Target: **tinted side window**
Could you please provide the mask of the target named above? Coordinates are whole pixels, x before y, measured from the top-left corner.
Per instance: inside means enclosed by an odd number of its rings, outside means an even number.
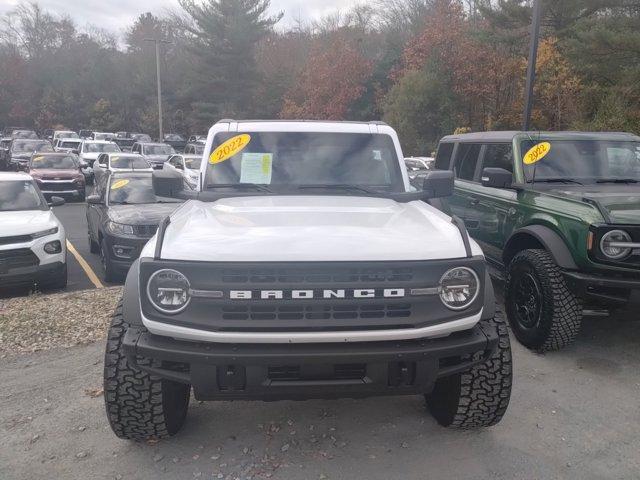
[[[448,170],[450,167],[450,162],[454,147],[454,143],[441,143],[438,149],[436,157],[435,165],[435,169],[440,170]]]
[[[474,180],[475,173],[481,149],[481,144],[469,144],[461,143],[458,148],[455,164],[456,177],[461,179],[470,181]]]
[[[483,168],[501,168],[513,173],[513,153],[511,144],[492,144],[487,146],[483,162]]]

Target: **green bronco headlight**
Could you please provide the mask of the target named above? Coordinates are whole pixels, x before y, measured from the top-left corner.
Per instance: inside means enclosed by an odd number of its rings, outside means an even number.
[[[622,230],[612,230],[603,236],[600,243],[601,249],[605,256],[614,260],[619,260],[625,258],[632,252],[632,248],[625,244],[631,244],[632,240],[631,236],[626,232]]]
[[[147,287],[147,292],[149,300],[158,311],[168,314],[176,314],[182,312],[188,305],[190,301],[190,284],[186,277],[181,273],[175,270],[164,269],[154,273],[149,280]]]

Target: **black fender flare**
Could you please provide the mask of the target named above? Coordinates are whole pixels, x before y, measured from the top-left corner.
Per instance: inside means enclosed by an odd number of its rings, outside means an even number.
[[[123,318],[128,324],[142,327],[143,325],[140,309],[139,273],[140,260],[136,260],[129,269],[123,290]]]
[[[562,237],[550,228],[543,225],[530,225],[515,231],[507,242],[503,251],[503,253],[506,267],[513,256],[507,257],[510,252],[516,252],[520,249],[514,249],[515,244],[522,235],[528,235],[536,239],[549,253],[560,268],[571,270],[577,270],[578,268],[571,253]]]

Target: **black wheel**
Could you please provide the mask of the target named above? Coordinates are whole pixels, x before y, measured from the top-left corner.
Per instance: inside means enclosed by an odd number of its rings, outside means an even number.
[[[526,347],[542,352],[558,350],[572,343],[580,330],[582,318],[582,304],[579,298],[570,291],[560,270],[549,253],[543,250],[525,250],[514,257],[509,267],[505,293],[505,305],[507,315],[515,336]]]
[[[499,338],[497,349],[490,358],[465,372],[439,379],[431,393],[426,396],[428,409],[438,423],[442,426],[466,430],[492,426],[500,422],[508,407],[511,395],[512,381],[512,357],[508,329],[502,312],[497,309],[495,319],[482,321],[481,324],[487,328],[497,330]]]
[[[104,379],[104,395],[107,415],[111,428],[119,438],[137,440],[162,439],[176,434],[182,427],[186,418],[190,396],[190,386],[162,379],[130,366],[122,349],[122,341],[129,326],[122,317],[122,300],[118,305],[112,319],[109,331],[105,356]],[[140,364],[151,367],[161,367],[160,362],[151,360],[140,359]]]
[[[88,240],[90,253],[95,254],[99,253],[100,251],[100,247],[97,242],[94,241],[90,233],[88,233]]]
[[[101,264],[105,282],[114,282],[117,278],[117,274],[112,264],[108,251],[108,247],[104,239],[100,242],[100,248]]]
[[[65,263],[59,275],[54,278],[50,283],[48,283],[46,288],[49,290],[62,290],[66,288],[68,281],[68,275],[67,264]]]

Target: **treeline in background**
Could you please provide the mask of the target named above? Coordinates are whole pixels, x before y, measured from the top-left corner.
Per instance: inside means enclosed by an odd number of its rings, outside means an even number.
[[[44,10],[36,3],[22,3],[0,21],[0,125],[85,128],[102,131],[126,130],[153,133],[157,130],[155,47],[146,38],[167,39],[161,54],[166,132],[201,133],[221,118],[297,118],[347,120],[384,119],[399,131],[407,154],[429,154],[440,137],[458,130],[517,129],[521,125],[532,3],[525,0],[371,0],[323,19],[283,27],[281,14],[273,13],[268,0],[180,0],[180,9],[160,17],[147,13],[139,16],[122,37],[96,27],[79,28],[68,16]],[[533,118],[535,129],[619,130],[640,133],[640,0],[543,0],[543,20]]]

